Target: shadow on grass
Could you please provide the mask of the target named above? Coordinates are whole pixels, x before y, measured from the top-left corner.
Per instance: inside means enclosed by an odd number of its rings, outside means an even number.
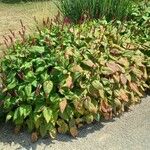
[[[29,150],[31,149],[36,150],[38,145],[45,144],[43,145],[47,146],[51,144],[55,144],[56,141],[67,142],[71,142],[75,140],[80,140],[78,139],[86,137],[89,134],[91,134],[102,129],[107,122],[114,122],[114,119],[107,121],[96,122],[92,123],[89,125],[83,125],[85,126],[79,129],[79,134],[77,138],[73,138],[73,137],[67,134],[58,134],[56,140],[51,140],[51,139],[47,137],[43,138],[40,138],[36,143],[32,143],[31,140],[31,134],[26,131],[22,131],[20,134],[16,135],[13,132],[14,126],[11,124],[4,124],[4,123],[0,125],[0,142],[2,142],[5,146],[6,144],[12,146],[15,144],[16,144],[21,147],[18,148],[20,149],[25,148],[23,149]]]

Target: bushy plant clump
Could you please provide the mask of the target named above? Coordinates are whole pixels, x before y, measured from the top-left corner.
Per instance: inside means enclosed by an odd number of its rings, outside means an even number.
[[[141,45],[141,49],[143,53],[149,57],[150,57],[150,2],[147,2],[146,4],[143,2],[141,2],[140,5],[137,6],[139,7],[135,7],[133,14],[133,20],[130,24],[129,22],[130,26],[129,28],[132,32],[132,36],[136,41],[138,43]]]
[[[150,24],[150,2],[144,3],[145,2],[140,2],[139,4],[134,6],[132,14],[132,20],[128,21],[127,21],[123,23],[120,22],[119,25],[124,29],[124,33],[127,35],[129,35],[129,40],[131,39],[135,41],[133,42],[139,45],[139,49],[141,49],[141,50],[145,55],[150,56]]]
[[[113,115],[117,115],[124,111],[131,104],[139,102],[145,90],[148,86],[146,83],[148,76],[145,64],[145,56],[138,49],[134,50],[130,49],[132,44],[127,42],[125,34],[121,36],[122,30],[105,21],[92,21],[81,25],[70,27],[71,26],[66,27],[59,25],[51,26],[41,31],[39,29],[39,34],[32,36],[22,43],[16,43],[9,50],[5,57],[1,61],[2,83],[3,87],[0,93],[0,102],[6,114],[7,114],[6,121],[10,120],[13,121],[16,126],[16,131],[20,130],[21,127],[27,126],[30,132],[32,132],[32,138],[36,140],[38,136],[44,136],[49,132],[50,137],[54,138],[58,132],[63,133],[69,132],[73,137],[77,136],[77,129],[84,125],[86,123],[91,123],[96,120],[98,121],[102,118],[111,119]]]
[[[132,2],[134,1],[128,0],[85,0],[59,0],[58,3],[58,7],[61,11],[64,16],[65,17],[66,17],[72,22],[77,23],[84,19],[85,16],[92,19],[96,19],[104,17],[106,17],[107,20],[112,20],[116,19],[118,20],[122,20],[126,19],[131,16],[132,8]]]

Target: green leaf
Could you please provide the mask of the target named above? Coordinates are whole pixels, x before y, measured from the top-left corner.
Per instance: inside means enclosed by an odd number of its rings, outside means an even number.
[[[28,128],[30,132],[32,131],[34,127],[34,123],[32,118],[29,119],[28,118],[26,122],[28,127]]]
[[[29,81],[33,82],[36,78],[33,71],[31,71],[27,72],[27,74],[25,76],[26,81],[28,81],[29,83]]]
[[[49,123],[50,119],[51,121],[52,115],[52,110],[50,108],[46,107],[45,106],[43,113],[43,115],[47,123]]]
[[[41,120],[41,115],[35,114],[34,115],[34,123],[37,130],[39,128],[41,123],[42,123]]]
[[[38,113],[43,111],[44,110],[45,102],[43,101],[38,101],[35,106],[34,112]]]
[[[32,85],[31,84],[27,84],[29,85],[25,86],[25,93],[27,97],[30,97],[32,92]]]
[[[37,46],[32,46],[29,50],[30,52],[37,53],[41,53],[39,54],[44,53],[45,50],[44,47]]]
[[[20,115],[19,108],[17,108],[14,113],[13,119],[14,121],[18,119],[16,118],[20,118]]]
[[[37,83],[39,83],[35,80],[30,84],[33,85],[35,87],[37,87]]]
[[[43,88],[47,99],[49,96],[49,95],[53,88],[53,82],[51,81],[45,81],[43,85]]]
[[[43,138],[47,133],[47,125],[42,123],[40,126],[40,133]]]
[[[6,122],[7,122],[13,117],[14,113],[11,111],[7,114],[6,118]]]
[[[88,124],[92,123],[94,119],[93,115],[91,114],[87,115],[86,115],[85,119],[87,123]]]
[[[27,62],[23,64],[20,68],[22,69],[26,69],[31,68],[32,64],[32,62]]]
[[[32,112],[32,108],[31,105],[23,105],[22,107],[23,109],[23,114],[25,119],[27,116],[30,116],[28,115]]]
[[[92,82],[93,87],[98,90],[102,89],[103,87],[103,85],[99,82],[101,81],[95,80]]]
[[[17,85],[17,83],[15,79],[13,79],[10,84],[7,85],[7,89],[9,90],[15,88]]]
[[[36,73],[40,73],[44,71],[45,67],[40,67],[36,69]]]

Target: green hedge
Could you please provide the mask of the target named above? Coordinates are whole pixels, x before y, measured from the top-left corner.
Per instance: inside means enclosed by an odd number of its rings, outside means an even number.
[[[15,43],[13,47],[12,47],[1,61],[1,67],[3,88],[0,94],[0,98],[4,112],[7,114],[6,121],[11,120],[16,126],[16,131],[20,130],[20,128],[27,126],[29,131],[32,132],[32,138],[34,142],[37,138],[37,136],[44,136],[49,133],[50,137],[54,138],[58,132],[63,133],[69,132],[73,136],[77,136],[77,129],[87,123],[98,121],[102,118],[111,119],[113,115],[117,115],[121,113],[132,104],[138,103],[143,95],[145,90],[149,86],[145,84],[148,78],[146,63],[146,57],[139,50],[133,42],[129,35],[124,33],[122,26],[115,27],[112,23],[108,23],[104,20],[100,21],[94,21],[75,26],[54,25],[39,31],[39,34],[30,37],[21,43]]]

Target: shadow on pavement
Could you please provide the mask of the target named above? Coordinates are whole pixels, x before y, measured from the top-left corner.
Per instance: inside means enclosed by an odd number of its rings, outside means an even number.
[[[10,124],[6,124],[2,123],[0,126],[0,143],[1,141],[4,145],[6,144],[12,146],[16,144],[20,145],[20,149],[19,147],[18,150],[28,150],[33,149],[31,150],[36,150],[37,145],[42,145],[42,144],[46,145],[55,144],[55,140],[51,140],[51,139],[47,137],[39,139],[36,143],[32,143],[30,138],[31,134],[26,131],[22,131],[21,133],[17,135],[13,133],[14,126]],[[89,134],[91,134],[99,130],[101,130],[102,127],[103,129],[104,124],[107,123],[107,121],[104,121],[100,122],[95,122],[89,125],[83,125],[85,126],[79,129],[79,134],[77,138],[74,138],[68,134],[58,134],[56,141],[67,142],[72,142],[74,140],[78,140],[79,138],[83,138],[87,136]],[[108,122],[114,122],[113,121],[115,120],[113,119]]]

